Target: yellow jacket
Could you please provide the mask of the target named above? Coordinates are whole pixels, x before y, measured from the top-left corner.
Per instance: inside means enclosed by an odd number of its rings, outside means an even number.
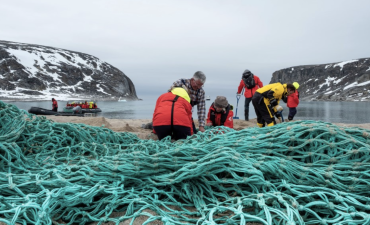
[[[263,97],[264,95],[264,102],[266,105],[270,105],[270,101],[274,99],[278,100],[277,101],[277,105],[278,105],[283,96],[287,94],[287,86],[286,84],[276,83],[272,83],[274,84],[270,84],[258,89],[257,90],[256,92],[260,93]],[[273,109],[276,112],[275,106]],[[271,113],[270,111],[270,114],[272,117]]]

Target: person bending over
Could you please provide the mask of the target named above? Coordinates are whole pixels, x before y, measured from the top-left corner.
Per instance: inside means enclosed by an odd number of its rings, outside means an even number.
[[[225,126],[231,128],[233,128],[233,112],[230,105],[227,100],[226,97],[222,96],[217,96],[215,100],[212,104],[209,109],[207,120],[207,126]]]
[[[190,103],[193,108],[196,104],[197,106],[197,110],[199,126],[199,131],[203,132],[206,130],[204,129],[206,117],[205,91],[203,90],[203,86],[206,80],[206,77],[204,73],[200,71],[195,72],[195,73],[192,78],[188,79],[180,79],[174,82],[170,89],[172,89],[172,87],[181,87],[184,85],[189,91],[189,95],[191,100]],[[193,126],[193,130],[196,135],[197,131],[195,127],[194,122],[192,122]]]
[[[257,124],[259,127],[263,127],[265,123],[269,126],[273,126],[276,122],[275,121],[275,116],[277,112],[276,106],[277,106],[282,98],[291,94],[295,92],[295,87],[291,84],[272,83],[256,90],[255,94],[252,98],[252,102],[257,116]]]
[[[190,98],[188,92],[183,88],[177,87],[173,87],[170,92],[161,95],[157,100],[155,108],[153,115],[153,132],[157,134],[159,141],[168,136],[175,140],[181,139],[185,139],[189,136],[193,134],[192,117],[192,107],[190,103]]]

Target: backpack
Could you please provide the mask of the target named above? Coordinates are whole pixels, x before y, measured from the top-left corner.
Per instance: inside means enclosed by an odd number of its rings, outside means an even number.
[[[244,82],[245,86],[249,89],[251,89],[255,87],[256,86],[254,78],[254,75],[253,74],[249,72],[250,73],[244,73],[242,77],[242,79]]]

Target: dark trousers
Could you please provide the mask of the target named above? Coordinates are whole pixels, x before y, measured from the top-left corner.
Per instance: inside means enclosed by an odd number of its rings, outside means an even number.
[[[249,120],[249,107],[250,103],[252,100],[252,98],[245,98],[244,110],[245,120]]]
[[[293,119],[297,112],[296,108],[289,108],[289,111],[288,120],[293,120]]]
[[[171,136],[173,133],[173,137],[172,138],[176,140],[181,139],[186,139],[188,135],[189,137],[191,134],[191,128],[189,127],[177,125],[173,125],[173,129],[171,133],[171,125],[164,125],[160,126],[153,126],[153,128],[157,135],[159,139],[160,140],[168,136]]]
[[[192,117],[192,121],[193,133],[196,134],[197,134],[197,130],[195,126],[195,124],[193,119]]]
[[[265,123],[269,124],[273,122],[275,123],[274,111],[273,113],[272,111],[270,115],[270,111],[264,101],[264,98],[261,94],[257,93],[256,92],[252,99],[252,103],[254,107],[257,118],[257,123],[261,124],[265,124]]]
[[[59,107],[56,107],[51,110],[57,112],[58,108]]]

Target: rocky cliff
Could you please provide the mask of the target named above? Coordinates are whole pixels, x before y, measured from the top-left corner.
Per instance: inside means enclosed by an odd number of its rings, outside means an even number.
[[[29,44],[18,43],[5,41],[0,41],[0,98],[5,99],[24,100],[28,99],[37,100],[49,100],[54,97],[60,100],[77,99],[111,100],[120,98],[131,100],[138,100],[134,85],[130,79],[123,72],[109,64],[100,60],[96,57],[87,54],[51,47]]]
[[[335,101],[370,101],[370,58],[362,58],[343,62],[315,65],[296,66],[287,68],[274,72],[270,83],[280,82],[284,83],[288,83],[296,81],[300,84],[299,91],[301,100],[312,100]]]

